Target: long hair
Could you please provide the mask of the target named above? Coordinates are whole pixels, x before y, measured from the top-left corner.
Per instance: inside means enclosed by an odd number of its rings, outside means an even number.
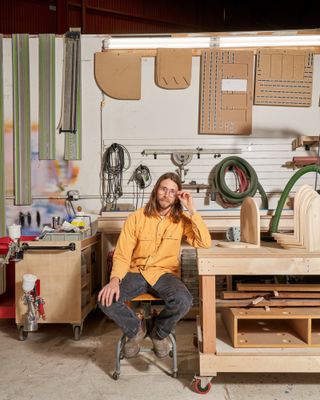
[[[144,209],[144,214],[148,217],[154,216],[158,215],[157,210],[157,193],[162,181],[169,179],[176,183],[179,191],[182,189],[182,185],[180,177],[175,173],[169,172],[160,176],[155,185],[151,193],[149,200]],[[171,209],[170,216],[174,223],[178,223],[181,218],[183,210],[180,200],[177,197]]]

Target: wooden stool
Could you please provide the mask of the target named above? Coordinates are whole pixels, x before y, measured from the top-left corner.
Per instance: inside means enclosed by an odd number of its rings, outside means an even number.
[[[142,308],[143,312],[143,317],[146,322],[146,336],[150,336],[152,328],[152,318],[154,315],[151,310],[151,306],[152,302],[162,300],[148,293],[145,293],[132,299],[130,302],[137,302],[141,303]],[[120,375],[120,361],[124,358],[123,349],[125,344],[128,339],[126,335],[122,334],[117,343],[116,348],[116,368],[112,376],[114,380],[118,380]],[[169,355],[172,359],[172,365],[171,374],[175,379],[178,375],[177,356],[177,350],[175,336],[173,333],[169,333],[169,337],[172,346]],[[154,351],[152,346],[145,348],[140,348],[140,352],[150,352]]]

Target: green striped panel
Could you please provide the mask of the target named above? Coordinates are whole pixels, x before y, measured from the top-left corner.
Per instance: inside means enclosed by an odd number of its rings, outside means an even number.
[[[65,53],[64,76],[64,89],[62,131],[70,130],[74,132],[65,132],[65,143],[64,160],[80,160],[82,151],[81,124],[81,46],[80,33],[76,31],[71,31],[66,34],[64,39]]]
[[[12,41],[13,88],[13,126],[14,148],[14,178],[15,200],[15,205],[28,205],[32,203],[31,190],[31,149],[30,145],[31,137],[30,110],[30,83],[29,60],[29,34],[12,34]]]
[[[3,78],[3,35],[0,34],[0,237],[5,236],[6,234],[6,203],[5,194],[6,196],[5,189],[5,161],[4,138],[4,106],[3,101],[4,97]]]
[[[55,67],[55,34],[40,34],[39,37],[39,160],[51,160],[56,158],[55,147]]]

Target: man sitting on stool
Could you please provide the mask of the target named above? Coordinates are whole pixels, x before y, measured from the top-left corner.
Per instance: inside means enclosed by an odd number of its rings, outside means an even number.
[[[144,293],[150,293],[163,300],[165,304],[164,308],[156,318],[151,337],[156,355],[161,358],[166,357],[170,351],[170,340],[168,336],[174,329],[176,324],[188,311],[192,304],[192,297],[185,285],[179,278],[179,262],[181,241],[183,237],[191,246],[198,248],[209,248],[211,244],[210,234],[202,218],[196,211],[191,194],[182,190],[181,180],[177,174],[169,172],[161,176],[156,183],[146,206],[129,215],[120,234],[113,257],[113,265],[109,283],[103,287],[98,296],[99,306],[103,312],[117,324],[128,338],[124,348],[124,357],[129,358],[136,356],[140,350],[140,343],[146,335],[146,328],[130,307],[126,306],[125,301],[129,301],[135,297]],[[183,207],[187,209],[188,213],[183,211]]]

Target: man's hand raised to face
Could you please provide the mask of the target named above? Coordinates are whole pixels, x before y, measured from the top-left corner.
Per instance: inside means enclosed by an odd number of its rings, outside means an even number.
[[[195,213],[196,211],[196,209],[194,205],[192,196],[190,192],[184,191],[183,192],[182,190],[177,192],[177,197],[180,201],[183,206],[188,210],[191,215]]]
[[[119,279],[115,277],[110,280],[110,281],[107,285],[102,288],[98,295],[98,301],[104,306],[109,306],[112,304],[114,297],[117,302],[119,300],[120,294]]]

